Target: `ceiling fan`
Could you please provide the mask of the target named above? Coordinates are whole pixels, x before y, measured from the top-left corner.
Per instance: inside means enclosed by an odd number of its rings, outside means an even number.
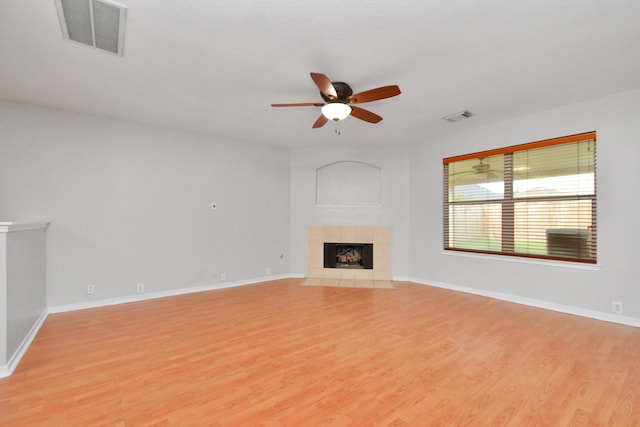
[[[320,91],[320,95],[325,102],[289,103],[285,104],[271,104],[272,107],[304,107],[309,106],[322,107],[322,113],[314,123],[312,128],[320,128],[330,120],[337,121],[342,120],[350,115],[364,121],[375,124],[381,121],[382,117],[372,112],[354,105],[379,100],[396,96],[402,93],[397,85],[391,85],[376,88],[354,94],[350,86],[343,82],[333,82],[324,74],[311,72],[310,76]]]
[[[464,170],[452,173],[451,176],[464,175],[485,175],[486,178],[494,178],[503,175],[503,170],[493,169],[489,163],[485,163],[486,157],[478,157],[478,163],[473,164],[469,169]]]

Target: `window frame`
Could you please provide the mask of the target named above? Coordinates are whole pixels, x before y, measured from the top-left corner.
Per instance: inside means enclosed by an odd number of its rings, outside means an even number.
[[[443,249],[447,251],[494,255],[591,264],[597,264],[597,180],[596,131],[583,133],[477,152],[451,157],[443,158]],[[515,251],[515,203],[534,203],[540,201],[568,201],[570,200],[586,200],[591,202],[591,233],[590,242],[592,246],[590,250],[591,258],[525,253]],[[534,197],[514,197],[513,188],[514,177],[513,170],[513,155],[517,152],[593,140],[593,165],[594,183],[593,194],[580,194],[564,196]],[[449,164],[460,161],[485,158],[494,155],[504,155],[504,167],[502,179],[504,180],[504,195],[500,198],[494,198],[478,200],[449,201]],[[500,251],[454,247],[450,245],[450,233],[449,210],[452,206],[487,206],[492,204],[500,204],[502,213],[500,225],[502,234]]]

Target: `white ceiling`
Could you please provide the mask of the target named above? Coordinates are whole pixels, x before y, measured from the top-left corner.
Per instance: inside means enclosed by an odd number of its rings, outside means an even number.
[[[54,0],[0,1],[0,98],[202,132],[228,139],[294,147],[314,145],[378,145],[414,143],[511,117],[640,87],[640,0],[397,0],[393,1],[365,0],[324,1],[292,0],[119,0],[128,8],[123,58],[63,40]],[[319,114],[319,107],[271,109],[270,103],[322,101],[309,75],[311,71],[325,73],[334,81],[346,81],[357,92],[389,84],[399,85],[403,93],[398,97],[361,105],[385,118],[376,126],[350,117],[338,125],[342,136],[335,135],[333,122],[320,129],[310,128]],[[454,124],[443,121],[440,117],[468,108],[476,116]]]

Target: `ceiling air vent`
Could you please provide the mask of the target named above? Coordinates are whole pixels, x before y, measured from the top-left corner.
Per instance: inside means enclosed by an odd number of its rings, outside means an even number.
[[[126,7],[109,1],[101,0],[55,0],[64,38],[122,56],[123,52]]]
[[[456,113],[443,117],[443,119],[449,122],[455,122],[471,117],[473,114],[469,111],[465,110],[460,112]]]

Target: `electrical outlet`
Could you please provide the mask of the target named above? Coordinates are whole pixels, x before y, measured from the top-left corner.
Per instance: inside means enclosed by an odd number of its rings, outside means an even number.
[[[266,275],[271,275],[272,273],[271,267],[267,267],[266,270]]]
[[[223,273],[220,273],[220,281],[222,281],[226,280],[226,275],[223,271]]]
[[[143,293],[144,291],[144,284],[142,283],[138,283],[137,286],[137,293]]]
[[[616,301],[612,301],[612,309],[613,313],[620,314],[624,313],[623,312],[623,309],[622,302]]]
[[[86,294],[90,295],[95,293],[95,285],[91,284],[89,284],[88,286],[87,284]]]

